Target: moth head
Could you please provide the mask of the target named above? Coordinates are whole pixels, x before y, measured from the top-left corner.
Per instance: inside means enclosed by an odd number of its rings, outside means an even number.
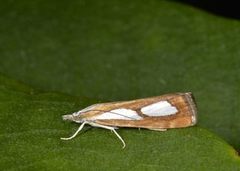
[[[82,123],[83,121],[84,120],[80,117],[75,115],[78,113],[76,112],[72,114],[63,115],[62,118],[63,120],[74,121],[72,122]]]
[[[100,112],[95,108],[100,105],[98,104],[94,104],[96,105],[92,105],[81,110],[73,113],[71,114],[64,115],[62,116],[63,120],[67,120],[72,121],[79,123],[81,123],[89,117],[91,117],[93,114],[98,113]]]
[[[72,114],[67,114],[69,115],[64,115],[62,116],[63,120],[68,120],[73,121],[74,118]]]

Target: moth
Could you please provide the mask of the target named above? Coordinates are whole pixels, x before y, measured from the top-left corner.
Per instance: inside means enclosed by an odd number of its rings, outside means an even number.
[[[60,138],[63,140],[69,140],[75,137],[82,129],[86,124],[91,125],[89,126],[104,128],[110,130],[116,134],[123,144],[123,149],[126,145],[124,141],[121,136],[117,133],[115,129],[122,127],[142,128],[159,131],[165,131],[171,128],[182,128],[192,126],[197,123],[197,110],[195,101],[191,92],[185,93],[176,93],[153,97],[133,100],[129,101],[124,101],[104,103],[95,104],[85,108],[72,114],[63,115],[63,120],[68,120],[76,122],[81,124],[77,131],[69,138]]]

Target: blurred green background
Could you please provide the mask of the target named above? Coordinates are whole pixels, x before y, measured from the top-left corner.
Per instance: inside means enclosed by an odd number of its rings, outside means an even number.
[[[46,1],[42,0],[26,1],[4,1],[0,7],[0,66],[2,94],[1,102],[2,106],[0,112],[3,131],[2,135],[12,132],[22,126],[19,122],[10,124],[7,118],[10,116],[15,119],[14,110],[18,111],[19,107],[14,108],[8,104],[4,104],[6,97],[13,93],[9,99],[13,102],[18,96],[27,108],[32,102],[31,94],[43,92],[60,92],[36,97],[45,108],[51,108],[52,101],[61,101],[52,112],[40,113],[46,117],[54,114],[59,120],[53,121],[52,129],[57,128],[64,130],[59,136],[65,135],[76,129],[77,125],[66,123],[61,122],[61,115],[78,109],[96,102],[127,100],[159,95],[172,92],[183,92],[190,91],[194,93],[199,108],[199,120],[197,128],[186,129],[192,136],[201,129],[211,131],[206,133],[210,138],[211,132],[220,137],[236,149],[240,150],[240,140],[239,136],[240,128],[240,78],[239,74],[240,54],[240,21],[216,16],[179,2],[163,0],[137,1],[114,0],[110,1],[79,0],[73,1]],[[157,160],[156,165],[137,166],[132,170],[146,168],[172,170],[176,169],[168,163],[164,166],[160,165]],[[34,118],[28,119],[36,110],[28,111],[23,107],[18,117],[26,117],[24,124],[31,120],[34,124]],[[92,134],[88,139],[99,134],[103,134],[111,140],[113,136],[105,130],[90,130],[85,134]],[[133,132],[134,136],[138,138],[138,131],[125,129],[122,133],[129,139],[133,139],[128,132]],[[169,134],[170,138],[180,137],[175,130],[160,136],[159,144],[163,143],[161,138]],[[236,161],[239,169],[239,158],[235,157],[222,160],[228,164],[227,160]],[[15,150],[11,152],[2,151],[6,156],[6,162]],[[31,87],[20,89],[23,85],[12,80],[17,80]],[[80,143],[85,138],[78,137],[74,144]],[[136,150],[131,153],[126,151],[118,155],[135,154]],[[63,167],[58,169],[69,170],[67,162]],[[157,133],[143,131],[151,137]],[[33,127],[38,127],[42,118],[38,116],[39,122]],[[203,164],[201,170],[207,169],[208,165]],[[19,94],[15,91],[25,92],[29,95]],[[112,149],[119,148],[118,141]],[[182,155],[170,155],[169,159]],[[12,142],[4,144],[7,149]],[[226,143],[215,137],[217,142]],[[8,161],[1,165],[6,168]],[[108,150],[109,158],[114,158]],[[187,165],[183,166],[182,170],[188,169]],[[212,156],[220,155],[213,151]],[[12,156],[13,160],[21,153]],[[212,168],[218,164],[212,162]],[[223,147],[216,147],[216,152]],[[75,170],[78,166],[70,165]],[[45,146],[53,144],[45,142]],[[32,158],[27,156],[26,162]],[[228,168],[236,169],[235,165]],[[35,153],[25,153],[30,156]],[[11,110],[12,115],[6,113]],[[72,149],[68,149],[77,156]],[[95,153],[102,153],[102,151],[95,151]],[[205,161],[204,157],[198,161]],[[226,151],[232,148],[228,146]],[[204,141],[210,140],[205,137]],[[59,145],[57,140],[53,141]],[[100,167],[106,169],[114,168]],[[27,126],[26,129],[33,129]],[[15,101],[15,105],[20,101]],[[3,125],[10,129],[5,129]],[[50,120],[46,119],[45,123]],[[62,101],[66,100],[66,104]]]

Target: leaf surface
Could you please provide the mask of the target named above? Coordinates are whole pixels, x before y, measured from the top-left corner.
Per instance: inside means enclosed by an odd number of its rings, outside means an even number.
[[[107,130],[87,127],[73,140],[67,141],[60,140],[60,137],[66,137],[73,133],[79,125],[61,120],[61,115],[80,109],[86,104],[78,102],[82,99],[55,93],[41,93],[4,77],[0,77],[0,136],[1,155],[0,166],[1,170],[104,170],[197,170],[240,170],[240,161],[235,150],[215,135],[200,127],[194,127],[183,129],[174,129],[163,132],[144,130],[122,128],[116,131],[126,140],[127,146],[124,150],[121,143],[114,134]],[[95,101],[82,98],[87,104]]]

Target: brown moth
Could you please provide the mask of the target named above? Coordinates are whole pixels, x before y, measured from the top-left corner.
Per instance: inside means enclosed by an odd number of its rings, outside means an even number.
[[[192,93],[188,92],[189,93],[180,93],[168,94],[160,96],[153,97],[134,100],[128,101],[115,102],[103,103],[95,104],[81,110],[72,114],[67,115],[63,115],[63,120],[68,120],[73,121],[78,123],[82,123],[77,131],[71,137],[67,138],[60,138],[63,140],[68,140],[73,138],[81,131],[85,124],[92,125],[90,126],[104,128],[113,131],[122,142],[123,144],[123,148],[125,147],[125,143],[119,134],[114,130],[119,127],[123,127],[144,128],[152,130],[163,131],[172,128],[180,128],[192,126],[197,123],[197,111],[195,102]]]

